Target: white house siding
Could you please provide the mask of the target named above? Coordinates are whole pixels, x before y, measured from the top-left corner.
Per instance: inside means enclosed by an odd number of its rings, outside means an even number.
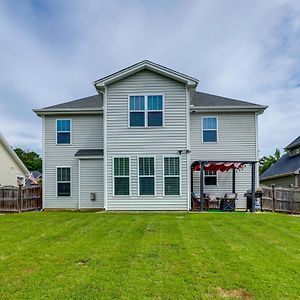
[[[198,160],[257,160],[256,145],[256,122],[255,113],[242,113],[191,113],[191,162]],[[251,166],[247,166],[243,170],[237,171],[236,178],[236,191],[238,194],[237,208],[246,208],[246,200],[243,195],[251,186]],[[214,116],[218,117],[218,143],[202,143],[202,129],[201,116]],[[225,192],[230,192],[232,187],[232,171],[222,173],[218,173],[218,186],[205,186],[203,191],[211,193],[217,196],[224,196]],[[199,172],[194,172],[194,191],[198,194],[200,189]]]
[[[8,185],[17,186],[17,176],[21,176],[25,177],[26,175],[19,165],[7,150],[0,140],[0,186],[4,186]]]
[[[81,159],[80,162],[80,208],[104,208],[104,200],[103,173],[104,175],[103,168],[103,159]],[[96,200],[91,200],[91,193],[96,193]]]
[[[187,164],[186,155],[181,155],[181,196],[163,196],[163,156],[174,155],[178,155],[178,150],[185,149],[187,145],[186,124],[186,90],[185,85],[173,80],[157,74],[150,71],[144,70],[108,86],[107,91],[107,183],[107,205],[106,209],[111,210],[187,210],[188,199],[187,192]],[[128,94],[144,94],[164,94],[164,128],[128,128]],[[138,196],[138,177],[137,162],[139,156],[156,156],[156,196]],[[131,156],[131,196],[113,196],[113,156]]]
[[[79,194],[79,177],[78,170],[79,160],[73,156],[79,149],[90,148],[103,148],[103,117],[99,114],[84,115],[71,115],[45,116],[45,122],[44,126],[45,130],[44,161],[44,197],[44,208],[78,208]],[[71,197],[56,197],[56,166],[71,166]],[[56,145],[56,119],[65,119],[72,119],[72,145]]]

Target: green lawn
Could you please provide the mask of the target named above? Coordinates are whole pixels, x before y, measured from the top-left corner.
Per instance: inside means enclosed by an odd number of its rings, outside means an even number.
[[[244,299],[300,299],[300,218],[286,215],[269,214],[219,213],[190,214],[186,213],[143,213],[139,214],[78,212],[41,212],[33,213],[0,215],[0,299],[166,299],[222,299],[235,296]]]

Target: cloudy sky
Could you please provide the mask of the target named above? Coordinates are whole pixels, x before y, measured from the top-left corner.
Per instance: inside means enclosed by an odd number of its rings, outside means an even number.
[[[92,81],[144,59],[148,59],[200,79],[198,90],[201,91],[268,105],[269,109],[260,117],[259,138],[261,155],[273,153],[275,148],[282,148],[300,133],[300,0],[216,0],[150,1],[50,0],[46,1],[40,0],[0,0],[0,130],[13,146],[17,146],[41,152],[41,120],[32,112],[32,108],[38,108],[95,94]]]

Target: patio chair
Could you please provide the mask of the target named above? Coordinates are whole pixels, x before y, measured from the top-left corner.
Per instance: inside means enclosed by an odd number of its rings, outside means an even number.
[[[199,210],[200,208],[200,201],[196,194],[193,191],[191,194],[192,208],[192,210]]]
[[[208,202],[208,209],[219,209],[219,199],[214,195],[207,194]]]

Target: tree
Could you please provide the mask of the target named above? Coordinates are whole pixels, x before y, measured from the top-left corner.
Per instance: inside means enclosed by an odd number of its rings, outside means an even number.
[[[14,149],[14,150],[18,156],[22,161],[29,171],[34,171],[36,170],[42,173],[42,160],[38,154],[36,152],[32,151],[25,151],[19,148]]]
[[[268,169],[275,163],[280,159],[281,155],[280,150],[278,149],[276,149],[274,155],[266,156],[262,157],[259,161],[260,166],[259,167],[259,173],[261,174],[265,172]]]

